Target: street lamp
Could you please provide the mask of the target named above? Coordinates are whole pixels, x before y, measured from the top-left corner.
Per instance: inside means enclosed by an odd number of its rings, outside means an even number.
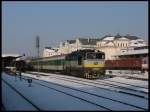
[[[38,35],[36,38],[36,45],[38,57],[38,61],[37,59],[38,63],[38,72],[37,77],[41,76],[39,74],[39,50],[40,44],[39,43],[40,39]]]

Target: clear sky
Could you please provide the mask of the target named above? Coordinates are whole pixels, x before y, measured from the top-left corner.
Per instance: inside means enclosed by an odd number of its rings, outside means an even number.
[[[32,56],[36,55],[35,39],[38,34],[40,37],[41,47],[40,52],[42,53],[43,48],[46,46],[56,46],[62,41],[69,39],[74,39],[77,37],[89,37],[96,38],[94,37],[100,38],[108,34],[116,35],[118,32],[122,35],[128,34],[137,36],[142,38],[146,41],[148,41],[148,2],[144,1],[144,2],[102,2],[64,2],[21,2],[10,2],[2,2],[2,53],[14,53],[21,54],[25,53],[27,57],[28,56]]]

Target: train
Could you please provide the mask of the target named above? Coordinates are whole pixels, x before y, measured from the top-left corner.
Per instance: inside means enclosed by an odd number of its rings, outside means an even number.
[[[94,78],[98,78],[104,75],[105,73],[105,54],[104,52],[88,49],[85,49],[83,50],[74,51],[74,52],[68,54],[60,55],[49,57],[36,59],[32,59],[29,63],[33,68],[33,71],[37,71],[37,70],[45,72],[59,72],[61,73],[70,75],[78,77],[89,78],[89,79]]]
[[[124,69],[128,70],[130,69],[135,70],[139,70],[143,68],[141,68],[142,66],[142,60],[139,58],[125,58],[123,59],[119,59],[111,60],[107,60],[105,61],[105,65],[106,69],[119,69],[126,70]]]
[[[122,58],[110,60],[105,60],[105,53],[101,51],[88,49],[83,49],[85,50],[78,50],[68,54],[58,55],[49,57],[41,58],[37,58],[31,59],[27,62],[23,61],[24,60],[17,61],[15,62],[16,70],[20,70],[23,72],[28,71],[32,71],[51,72],[60,73],[66,75],[70,75],[78,77],[81,77],[89,79],[94,79],[102,77],[109,71],[109,72],[118,71],[120,72],[120,70],[125,71],[133,71],[141,73],[142,72],[148,71],[148,57],[128,58]]]
[[[32,68],[30,65],[31,64],[29,64],[24,60],[16,60],[18,61],[13,61],[10,66],[6,66],[4,69],[4,71],[15,73],[18,71],[25,72],[28,70],[28,71],[33,69]]]
[[[15,61],[14,64],[14,65],[16,69],[16,71],[26,72],[28,70],[32,70],[32,68],[30,64],[29,64],[24,60],[17,60],[19,61]]]
[[[140,58],[123,58],[112,60],[105,60],[105,69],[111,73],[113,72],[117,73],[117,71],[120,72],[122,71],[123,73],[123,71],[127,73],[128,71],[130,74],[135,73],[139,74],[148,72],[149,68],[148,67],[148,57],[142,57]]]

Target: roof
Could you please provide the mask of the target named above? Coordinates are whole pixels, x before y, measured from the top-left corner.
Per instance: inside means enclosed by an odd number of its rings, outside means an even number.
[[[131,40],[135,40],[140,38],[136,36],[135,36],[123,36]]]
[[[96,42],[101,40],[102,39],[97,39],[87,38],[89,39],[85,38],[79,38],[79,41],[84,45],[96,45]]]
[[[69,42],[71,44],[76,42],[76,40],[67,40],[67,42]]]
[[[103,40],[115,40],[123,38],[125,39],[126,38],[132,40],[140,39],[140,37],[128,35],[125,36],[117,34],[117,35],[114,36],[110,35],[106,35],[100,39]]]
[[[2,57],[17,57],[21,55],[18,54],[2,54]]]
[[[45,49],[52,49],[52,47],[45,47]]]
[[[107,37],[102,40],[110,40],[108,41],[114,40],[115,37]]]

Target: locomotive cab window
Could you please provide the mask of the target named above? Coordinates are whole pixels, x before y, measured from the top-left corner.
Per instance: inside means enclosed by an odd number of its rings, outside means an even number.
[[[79,55],[78,58],[78,65],[81,65],[82,63],[82,56]]]
[[[104,57],[105,59],[104,54],[98,53],[87,53],[87,54],[86,58],[89,59],[104,59]]]

